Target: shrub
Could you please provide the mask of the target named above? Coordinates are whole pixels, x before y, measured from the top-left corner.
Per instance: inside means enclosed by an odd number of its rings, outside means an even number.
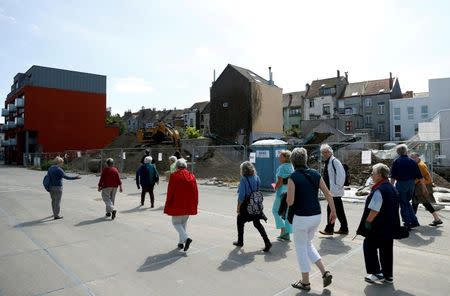
[[[187,126],[186,131],[187,138],[191,139],[195,139],[201,137],[201,134],[199,130],[198,130],[194,127],[188,127]]]

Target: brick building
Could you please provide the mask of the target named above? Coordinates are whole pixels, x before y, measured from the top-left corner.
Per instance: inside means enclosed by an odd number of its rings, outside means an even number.
[[[62,152],[66,150],[79,150],[103,148],[119,135],[119,127],[107,127],[105,122],[106,112],[106,76],[38,66],[33,66],[24,73],[18,73],[14,78],[11,90],[5,100],[5,108],[1,110],[5,120],[4,132],[6,137],[2,144],[5,149],[5,158],[7,164],[23,164],[26,154],[38,152]]]

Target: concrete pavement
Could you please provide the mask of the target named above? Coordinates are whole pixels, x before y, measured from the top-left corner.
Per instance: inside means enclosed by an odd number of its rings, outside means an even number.
[[[277,295],[448,295],[450,290],[450,262],[449,212],[441,212],[444,225],[438,228],[423,226],[412,232],[410,238],[394,242],[394,285],[369,285],[362,280],[365,275],[361,237],[352,240],[353,235],[326,237],[317,234],[314,242],[326,265],[334,276],[333,285],[323,290],[320,275],[314,267],[311,281],[312,289],[308,294],[289,287],[291,282],[300,276],[293,244],[274,241],[279,232],[274,228],[271,210],[273,195],[267,195],[265,205],[269,223],[264,224],[274,244],[270,253],[262,253],[263,241],[250,223],[246,225],[245,246],[240,250],[230,245],[236,237],[235,216],[235,189],[200,186],[199,215],[189,218],[188,230],[193,242],[189,251],[185,253],[176,249],[178,236],[171,224],[170,218],[162,213],[167,183],[162,182],[155,188],[156,208],[150,209],[148,196],[144,207],[139,206],[139,193],[132,178],[124,180],[124,193],[118,193],[116,200],[118,215],[115,221],[104,218],[105,206],[96,188],[98,177],[89,175],[75,181],[65,181],[61,213],[65,219],[54,221],[51,216],[50,198],[41,185],[44,172],[0,166],[0,295],[227,295],[234,294]],[[354,233],[362,211],[362,203],[345,203],[351,233]],[[426,226],[433,218],[423,209],[419,209],[418,220]]]

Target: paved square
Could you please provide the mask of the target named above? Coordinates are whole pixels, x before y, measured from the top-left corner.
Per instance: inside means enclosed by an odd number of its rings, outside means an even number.
[[[272,195],[266,195],[265,204],[269,224],[264,224],[274,245],[270,253],[262,253],[263,241],[251,224],[246,224],[245,245],[242,249],[235,249],[231,244],[236,238],[235,213],[236,189],[199,185],[199,215],[189,218],[188,231],[193,242],[187,253],[176,250],[178,237],[169,217],[162,213],[167,183],[162,182],[155,188],[156,207],[150,210],[148,195],[145,206],[140,208],[140,197],[133,178],[124,179],[124,192],[116,197],[117,217],[114,221],[104,218],[105,206],[96,188],[98,177],[90,175],[76,181],[65,181],[61,208],[64,219],[56,221],[52,220],[49,194],[43,189],[42,180],[45,173],[19,168],[0,166],[0,295],[234,295],[367,295],[450,295],[450,259],[449,212],[440,211],[444,223],[442,227],[422,226],[412,232],[410,238],[394,243],[394,285],[371,285],[364,282],[365,271],[362,250],[362,239],[358,237],[352,241],[353,235],[328,238],[317,235],[314,242],[327,267],[334,276],[332,285],[323,291],[320,276],[314,266],[311,281],[312,289],[309,293],[301,292],[290,287],[290,282],[300,277],[293,243],[275,242],[278,232],[274,227],[271,215]],[[354,233],[362,212],[363,204],[346,202],[345,206],[351,233]],[[421,208],[418,214],[420,223],[427,225],[433,218]],[[326,221],[323,214],[322,224]]]

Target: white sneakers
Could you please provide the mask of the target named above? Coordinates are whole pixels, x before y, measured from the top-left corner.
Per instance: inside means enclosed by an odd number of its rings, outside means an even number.
[[[384,280],[384,277],[382,273],[378,273],[380,274],[371,274],[367,275],[364,279],[365,281],[371,283],[375,283],[376,281],[380,281]]]

